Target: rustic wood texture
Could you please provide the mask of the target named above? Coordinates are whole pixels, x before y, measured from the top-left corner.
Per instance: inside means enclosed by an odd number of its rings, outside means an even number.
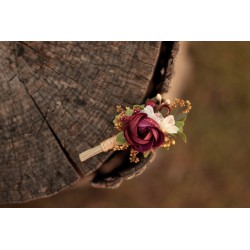
[[[113,152],[103,153],[84,162],[79,162],[79,153],[92,147],[116,133],[112,121],[116,113],[116,105],[132,105],[136,103],[142,103],[147,97],[164,88],[167,89],[172,73],[173,59],[177,50],[175,43],[147,42],[0,42],[0,49],[0,203],[18,203],[49,196],[73,184],[82,178],[91,174],[101,167],[104,162],[110,158]],[[125,178],[133,176],[145,168],[145,160],[136,165],[128,165],[126,153],[122,153],[125,160],[118,169],[113,170],[107,175],[97,174],[93,182],[97,186],[117,186]],[[164,47],[168,51],[164,59],[160,59]]]

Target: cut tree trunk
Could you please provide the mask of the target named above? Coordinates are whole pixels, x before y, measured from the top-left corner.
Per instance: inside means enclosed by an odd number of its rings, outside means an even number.
[[[114,152],[103,153],[84,162],[80,162],[79,153],[92,147],[116,133],[112,121],[116,113],[116,105],[122,105],[126,106],[143,103],[148,97],[152,97],[158,92],[167,91],[173,70],[173,62],[179,45],[174,42],[0,42],[0,203],[18,203],[49,196],[67,188],[81,179],[93,173],[98,173],[92,182],[97,186],[117,186],[124,179],[142,172],[147,160],[142,159],[139,164],[129,164],[125,159],[120,170],[113,170],[104,175],[97,171],[110,157],[114,157]]]

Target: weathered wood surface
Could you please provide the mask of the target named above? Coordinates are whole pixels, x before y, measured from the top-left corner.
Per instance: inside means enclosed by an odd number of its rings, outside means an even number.
[[[131,105],[135,103],[142,103],[147,97],[167,88],[173,71],[173,59],[177,50],[176,43],[144,42],[0,42],[0,203],[17,203],[48,196],[54,194],[96,171],[114,152],[100,154],[85,162],[80,162],[78,155],[83,151],[96,145],[116,132],[113,126],[112,121],[116,113],[116,104]],[[120,153],[122,161],[121,167],[104,174],[97,174],[93,182],[97,186],[114,186],[120,183],[122,179],[138,174],[144,169],[146,161],[142,160],[140,164],[129,165],[126,159],[126,153]]]

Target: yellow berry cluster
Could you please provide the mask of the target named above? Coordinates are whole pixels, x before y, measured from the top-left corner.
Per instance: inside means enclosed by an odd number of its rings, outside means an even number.
[[[115,151],[127,150],[126,149],[130,146],[127,144],[123,144],[121,145],[117,145],[112,149]]]
[[[121,106],[117,106],[116,109],[117,107],[117,112],[119,113],[116,118],[116,121],[114,122],[115,128],[119,131],[123,131],[124,127],[124,124],[121,120],[124,115],[125,117],[125,112]]]
[[[124,112],[123,108],[119,105],[117,105],[116,108],[118,113],[120,113]]]
[[[130,162],[137,163],[139,162],[139,157],[138,159],[137,155],[139,152],[133,149],[131,149],[130,154],[130,159],[129,157]]]
[[[192,105],[191,107],[191,102],[188,100],[185,101],[177,98],[174,99],[176,100],[172,103],[171,104],[170,106],[171,110],[177,108],[179,105],[182,108],[186,108],[181,112],[185,113],[189,113],[190,109],[191,111]]]
[[[186,100],[186,109],[182,112],[185,113],[190,113],[188,112],[192,109],[191,102],[189,100]]]
[[[175,145],[175,140],[172,138],[170,138],[166,136],[165,139],[165,140],[161,147],[167,148],[168,149],[171,145]]]

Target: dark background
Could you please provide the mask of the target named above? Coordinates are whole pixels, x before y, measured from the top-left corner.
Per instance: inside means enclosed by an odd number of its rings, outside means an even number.
[[[159,150],[155,161],[149,165],[143,174],[131,180],[123,182],[120,188],[115,190],[95,189],[84,182],[53,197],[15,206],[28,207],[250,207],[250,142],[249,138],[250,118],[249,108],[250,104],[250,42],[183,42],[181,46],[181,50],[176,66],[176,78],[182,80],[175,80],[178,84],[173,83],[168,96],[175,94],[179,97],[190,100],[193,107],[187,121],[185,128],[189,143],[185,144],[179,139],[176,144],[167,152]]]

